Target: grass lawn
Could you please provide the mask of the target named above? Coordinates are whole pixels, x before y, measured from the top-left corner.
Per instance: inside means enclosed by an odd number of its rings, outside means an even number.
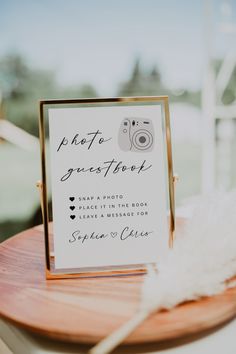
[[[0,143],[0,183],[1,187],[0,192],[0,238],[3,239],[20,230],[28,219],[32,216],[39,205],[39,196],[36,187],[36,182],[40,177],[40,157],[39,152],[34,153],[20,149],[13,145],[6,143]]]

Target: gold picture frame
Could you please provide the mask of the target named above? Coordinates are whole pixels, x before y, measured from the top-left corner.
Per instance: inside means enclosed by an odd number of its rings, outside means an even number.
[[[118,105],[161,104],[164,127],[163,131],[165,135],[164,139],[166,144],[166,159],[168,179],[168,198],[170,214],[169,217],[169,247],[173,247],[175,224],[175,184],[176,178],[173,173],[173,168],[170,123],[169,102],[168,96],[141,96],[137,97],[126,97],[104,98],[72,99],[63,99],[41,100],[39,103],[39,124],[40,142],[41,164],[41,170],[42,178],[37,184],[40,191],[41,206],[44,229],[45,252],[46,274],[46,279],[54,279],[67,278],[104,276],[142,273],[146,271],[146,265],[134,266],[105,267],[97,269],[79,269],[75,272],[74,268],[71,272],[69,270],[63,271],[56,271],[54,265],[54,254],[52,244],[52,233],[50,233],[49,222],[48,188],[46,158],[46,149],[45,112],[50,107],[59,106],[63,107],[71,105],[99,106],[100,105]]]

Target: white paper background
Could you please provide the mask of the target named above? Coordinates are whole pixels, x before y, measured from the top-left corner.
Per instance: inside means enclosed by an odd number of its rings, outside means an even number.
[[[165,177],[163,154],[163,140],[161,110],[159,105],[144,106],[85,107],[77,108],[54,108],[49,110],[50,154],[51,167],[54,235],[55,265],[56,269],[117,265],[140,264],[158,261],[158,256],[167,250],[168,240],[168,230],[166,214]],[[118,136],[121,123],[125,117],[146,118],[152,120],[155,134],[154,147],[151,152],[122,151],[118,144]],[[152,164],[152,168],[139,174],[127,171],[123,173],[109,174],[105,179],[102,173],[79,173],[74,172],[68,180],[61,182],[61,177],[71,168],[99,166],[112,158],[126,165],[140,165],[145,159],[147,166]],[[88,150],[88,144],[82,145],[70,145],[64,146],[57,152],[58,147],[64,136],[71,141],[76,133],[81,138],[88,137],[86,133],[98,131],[102,132],[104,138],[111,138],[113,139],[100,145],[96,143]],[[79,230],[80,234],[90,236],[92,232],[99,234],[103,233],[110,235],[103,239],[91,239],[70,243],[69,240],[74,240],[72,233]],[[120,233],[126,227],[137,232],[154,231],[148,237],[130,237],[125,240],[120,240]],[[114,212],[123,213],[133,212],[134,216],[130,217],[100,218],[101,213],[105,214]],[[97,210],[79,211],[79,206],[97,205]],[[102,200],[103,196],[115,196],[124,195],[122,200]],[[130,208],[131,203],[148,203],[148,207]],[[97,214],[98,219],[80,219],[79,216]],[[93,201],[79,203],[79,197],[94,197]],[[124,204],[130,204],[128,208],[118,208],[117,203]],[[144,216],[135,215],[135,213],[148,211],[148,215]],[[116,209],[108,209],[109,204],[116,204]],[[117,238],[110,237],[111,232],[117,232]],[[68,197],[75,196],[75,201],[71,202]],[[100,209],[101,204],[106,204],[106,209]],[[72,211],[68,208],[72,205],[76,208]],[[70,215],[75,215],[75,219],[71,220]],[[101,201],[96,200],[97,196],[101,197]]]

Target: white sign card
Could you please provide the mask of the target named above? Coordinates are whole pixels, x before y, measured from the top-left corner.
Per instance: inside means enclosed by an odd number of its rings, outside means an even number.
[[[55,258],[55,270],[67,270],[85,268],[109,267],[138,265],[157,262],[160,255],[167,251],[168,246],[169,230],[167,215],[167,201],[166,194],[167,186],[164,156],[166,154],[164,141],[162,105],[158,102],[149,104],[145,103],[106,105],[83,105],[77,104],[48,106],[47,112],[49,131],[50,168],[52,195],[54,252]]]

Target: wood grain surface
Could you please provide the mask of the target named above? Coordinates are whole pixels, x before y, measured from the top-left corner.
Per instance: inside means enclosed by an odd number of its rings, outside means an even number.
[[[13,323],[29,330],[49,337],[73,342],[90,343],[95,343],[112,332],[131,317],[138,308],[139,300],[139,292],[143,279],[142,275],[102,278],[51,280],[45,280],[43,233],[42,227],[39,226],[14,236],[0,245],[0,315]],[[171,311],[162,311],[151,316],[126,339],[125,343],[144,343],[178,338],[191,334],[195,334],[212,328],[234,317],[236,313],[236,288],[232,288],[223,294],[196,302],[185,303]]]

